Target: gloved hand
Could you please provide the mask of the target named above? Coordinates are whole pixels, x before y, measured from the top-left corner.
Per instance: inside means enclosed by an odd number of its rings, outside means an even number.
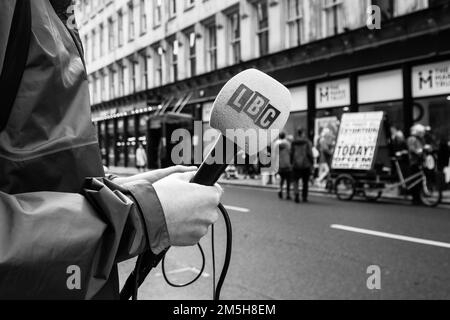
[[[162,179],[153,184],[155,190],[161,203],[165,216],[171,246],[191,246],[197,244],[207,233],[209,227],[217,221],[218,217],[217,207],[223,194],[223,189],[218,185],[211,187],[190,183],[196,172],[186,172],[173,174]]]

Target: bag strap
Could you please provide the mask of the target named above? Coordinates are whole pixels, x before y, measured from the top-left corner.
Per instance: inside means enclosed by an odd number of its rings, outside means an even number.
[[[10,31],[2,71],[0,75],[0,94],[2,105],[0,108],[0,132],[4,130],[9,119],[13,105],[15,101],[23,75],[28,57],[31,34],[31,9],[30,0],[17,0],[14,12]]]

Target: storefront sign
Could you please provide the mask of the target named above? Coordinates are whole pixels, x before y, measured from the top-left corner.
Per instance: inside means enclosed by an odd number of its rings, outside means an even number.
[[[394,70],[392,71],[382,72],[358,77],[358,103],[361,104],[371,103],[387,101],[402,100],[403,98],[403,76],[401,70]]]
[[[450,60],[445,62],[437,63],[415,67],[412,72],[413,92],[413,98],[422,97],[442,95],[450,94]]]
[[[316,89],[316,105],[318,109],[347,106],[350,105],[350,83],[349,79],[344,79],[340,80],[332,81],[317,84]]]
[[[342,116],[341,124],[333,158],[332,167],[334,169],[361,170],[371,170],[376,156],[377,144],[384,113],[382,112],[368,112],[366,113],[347,113]]]
[[[292,101],[292,105],[291,112],[294,112],[305,111],[308,109],[307,92],[307,87],[305,86],[300,86],[302,87],[297,87],[289,88],[290,93],[291,91]]]

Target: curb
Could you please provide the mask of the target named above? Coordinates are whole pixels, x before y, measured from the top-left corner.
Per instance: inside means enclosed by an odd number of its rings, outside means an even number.
[[[278,190],[278,186],[263,185],[259,185],[240,183],[233,183],[232,181],[220,179],[219,183],[223,185],[230,186],[243,187],[255,189]],[[401,201],[408,201],[410,200],[403,197],[383,195],[381,199]],[[316,195],[324,196],[326,195],[331,196],[335,195],[326,191],[310,189],[310,193]],[[135,174],[130,172],[114,172],[114,170],[110,170],[112,171],[108,173],[114,173],[118,175],[130,175]],[[441,205],[450,205],[450,199],[443,199]],[[119,171],[121,170],[116,170]]]
[[[246,184],[234,183],[227,180],[219,180],[219,183],[222,185],[228,186],[243,187],[255,189],[275,190],[279,190],[277,186],[270,186],[258,185]],[[383,199],[389,200],[404,201],[409,201],[411,200],[403,197],[393,196],[384,195],[380,198]],[[325,196],[325,195],[330,196],[334,196],[334,194],[326,191],[314,190],[309,189],[311,194]],[[450,205],[450,199],[444,199],[441,204],[442,205]]]

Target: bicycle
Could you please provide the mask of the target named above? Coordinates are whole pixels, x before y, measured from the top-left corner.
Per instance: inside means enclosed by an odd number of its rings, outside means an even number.
[[[334,183],[335,192],[339,200],[344,201],[351,201],[355,195],[360,194],[368,200],[373,202],[379,200],[382,196],[384,192],[400,188],[400,190],[409,191],[421,184],[420,191],[420,199],[423,204],[428,207],[436,207],[442,202],[442,182],[441,174],[437,171],[435,157],[431,152],[425,153],[424,162],[420,167],[420,171],[407,177],[406,178],[400,164],[398,156],[392,158],[396,172],[399,182],[388,178],[384,179],[381,174],[376,174],[375,179],[363,179],[357,178],[353,175],[348,173],[339,175]]]

